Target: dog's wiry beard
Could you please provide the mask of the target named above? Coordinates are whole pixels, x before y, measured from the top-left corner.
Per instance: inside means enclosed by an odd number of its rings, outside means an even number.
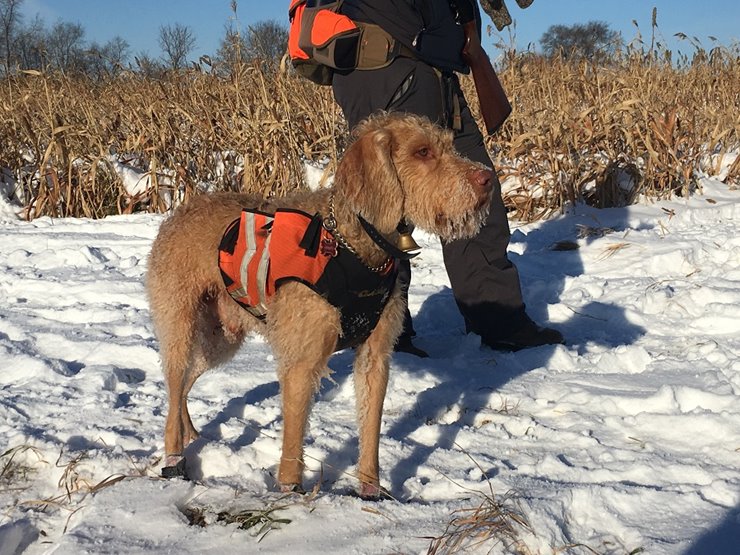
[[[476,235],[479,231],[489,212],[489,207],[487,203],[486,206],[482,208],[451,219],[451,218],[442,213],[438,213],[435,218],[435,232],[444,242],[470,238]]]
[[[490,195],[477,198],[470,192],[470,184],[465,180],[461,180],[455,185],[459,193],[452,198],[460,199],[461,204],[437,211],[434,218],[435,228],[434,232],[444,241],[451,241],[471,238],[477,234],[488,215],[490,208]]]

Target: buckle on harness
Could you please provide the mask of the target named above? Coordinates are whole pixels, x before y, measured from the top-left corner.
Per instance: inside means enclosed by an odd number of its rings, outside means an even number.
[[[338,246],[333,234],[337,229],[337,222],[335,217],[331,214],[323,219],[322,224],[325,230],[331,234],[331,237],[325,237],[320,240],[320,253],[325,256],[332,257],[336,257],[338,254]]]

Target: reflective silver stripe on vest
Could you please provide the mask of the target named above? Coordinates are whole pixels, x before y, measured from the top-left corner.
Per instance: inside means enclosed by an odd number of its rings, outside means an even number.
[[[247,211],[244,228],[246,236],[247,249],[246,250],[240,266],[240,281],[244,288],[248,290],[248,265],[256,251],[256,240],[254,231],[255,225],[255,214]],[[250,298],[250,303],[254,303],[254,300]]]
[[[232,297],[238,293],[237,297],[247,298],[254,306],[245,307],[249,312],[259,317],[263,317],[266,313],[267,282],[269,266],[269,244],[272,236],[268,232],[257,268],[257,300],[248,295],[248,275],[249,265],[253,257],[257,254],[256,221],[256,214],[251,212],[245,212],[244,230],[246,245],[246,249],[240,264],[240,280],[242,287],[237,291],[233,292]],[[267,223],[273,221],[274,217],[264,216]]]
[[[234,290],[229,293],[231,297],[238,301],[238,300],[247,296],[246,288],[245,287],[241,287],[239,288]]]
[[[267,277],[269,266],[269,249],[271,238],[271,232],[266,238],[263,250],[258,267],[257,280],[259,295],[259,303],[257,306],[261,311],[266,312],[266,299]]]

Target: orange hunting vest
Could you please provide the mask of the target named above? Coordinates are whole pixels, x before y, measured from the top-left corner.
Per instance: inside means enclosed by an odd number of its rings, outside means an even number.
[[[320,215],[311,216],[299,210],[279,209],[273,214],[245,208],[240,217],[227,227],[219,247],[219,267],[227,290],[233,299],[252,314],[261,319],[265,317],[267,304],[281,284],[287,281],[299,281],[324,297],[331,304],[340,310],[342,330],[337,349],[354,346],[364,341],[374,329],[394,287],[398,271],[398,263],[391,264],[382,274],[367,268],[358,257],[340,245],[331,253],[321,248],[324,241],[335,244],[335,240],[323,226]]]

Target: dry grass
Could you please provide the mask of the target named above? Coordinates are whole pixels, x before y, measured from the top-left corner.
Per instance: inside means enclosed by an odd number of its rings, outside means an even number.
[[[236,189],[277,196],[301,186],[305,160],[325,165],[329,174],[346,141],[346,125],[328,87],[320,88],[284,69],[268,74],[246,65],[227,78],[196,70],[157,80],[129,74],[104,83],[31,71],[0,82],[0,167],[8,168],[17,181],[16,193],[31,219],[42,215],[95,217],[138,210],[163,211],[172,197],[187,198],[209,184],[218,189]],[[656,56],[629,51],[606,66],[560,60],[550,61],[524,53],[509,53],[501,78],[514,106],[514,115],[488,144],[502,177],[515,177],[506,197],[516,217],[526,221],[544,217],[568,203],[584,201],[596,206],[626,205],[642,194],[655,198],[693,192],[701,172],[716,173],[723,157],[740,146],[740,56],[737,49],[715,49],[708,53],[698,48],[693,59],[671,63]],[[145,172],[150,184],[145,192],[133,197],[126,193],[112,163],[112,156]],[[470,78],[462,81],[475,113],[478,107]],[[740,162],[736,161],[726,180],[740,181]]]
[[[34,474],[37,470],[37,465],[45,463],[39,449],[29,445],[20,445],[6,450],[0,456],[0,493],[22,491],[28,488],[27,482],[30,475]]]
[[[500,133],[489,142],[503,177],[515,177],[517,185],[507,196],[522,220],[536,219],[562,207],[567,202],[583,201],[599,207],[628,205],[641,193],[653,198],[663,198],[673,194],[687,195],[696,189],[698,177],[705,173],[716,174],[723,156],[739,148],[740,140],[740,51],[718,48],[709,53],[698,49],[694,58],[678,64],[631,50],[602,68],[583,61],[551,60],[514,54],[501,77],[514,104],[514,113]],[[740,170],[734,167],[726,180],[737,182]]]
[[[521,555],[529,555],[530,552],[519,538],[519,529],[529,527],[519,511],[513,505],[512,500],[509,496],[499,500],[492,494],[477,493],[481,503],[476,507],[468,509],[461,509],[455,512],[442,535],[431,540],[427,555],[448,555],[468,552],[477,548],[486,548],[491,549],[499,544],[503,544],[508,551]]]
[[[16,507],[42,512],[59,510],[67,513],[67,519],[63,532],[65,532],[73,515],[85,506],[83,502],[89,497],[126,479],[159,476],[154,470],[159,461],[153,460],[143,464],[138,464],[130,458],[131,470],[125,473],[110,475],[102,479],[94,474],[94,464],[86,464],[91,461],[89,453],[83,450],[68,458],[62,449],[53,467],[44,459],[41,450],[29,445],[21,445],[7,450],[0,455],[0,494],[12,492],[14,501],[4,510],[9,516]],[[48,496],[37,498],[25,498],[18,493],[32,489],[34,485],[34,476],[38,471],[39,465],[60,469],[60,474],[57,484],[59,492]]]
[[[488,491],[480,491],[462,487],[480,502],[477,507],[461,509],[454,511],[444,533],[431,539],[427,555],[451,555],[459,553],[466,553],[478,548],[488,548],[489,552],[497,545],[503,544],[506,550],[517,555],[530,555],[530,552],[520,537],[521,530],[529,530],[529,526],[522,512],[516,505],[516,501],[513,494],[509,493],[499,499],[495,496],[492,483],[481,466],[469,453],[456,444],[481,472],[486,479]]]
[[[291,523],[290,519],[280,517],[277,513],[299,503],[295,500],[296,496],[291,495],[283,497],[277,501],[258,508],[235,510],[222,510],[217,512],[208,507],[196,506],[185,506],[181,510],[188,520],[188,523],[192,526],[206,527],[215,523],[226,525],[235,524],[239,530],[250,530],[252,535],[257,538],[258,544],[271,530],[278,530],[283,526]],[[285,501],[292,497],[290,503]]]
[[[43,215],[96,217],[142,209],[163,210],[170,188],[177,188],[177,196],[186,198],[207,183],[221,189],[257,191],[266,195],[282,194],[301,185],[304,160],[334,161],[342,144],[342,123],[330,92],[283,72],[267,76],[253,67],[246,67],[229,79],[201,72],[173,75],[165,80],[145,79],[133,73],[109,82],[93,83],[87,80],[32,72],[0,82],[5,100],[0,103],[0,167],[8,167],[17,179],[16,194],[27,208],[28,219]],[[111,154],[146,173],[150,184],[148,194],[130,198],[111,164]]]

